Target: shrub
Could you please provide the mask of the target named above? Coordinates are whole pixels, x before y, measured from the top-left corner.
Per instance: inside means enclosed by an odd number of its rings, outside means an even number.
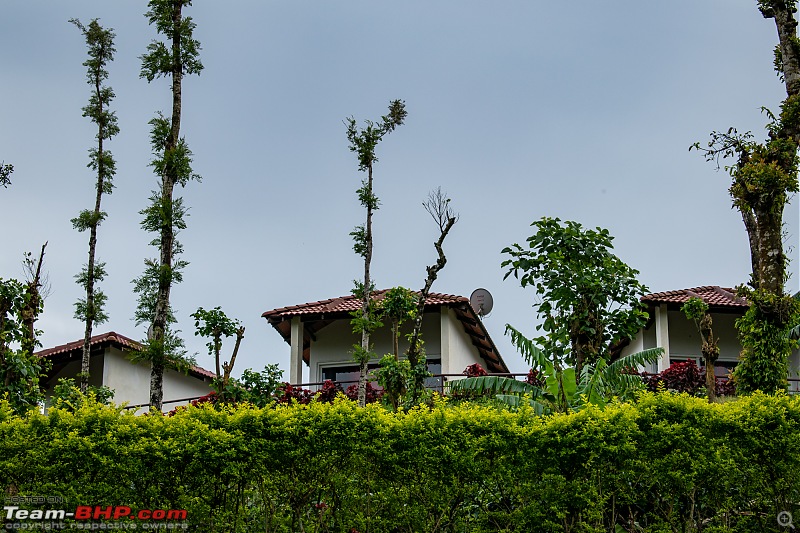
[[[392,414],[377,404],[361,408],[349,401],[280,404],[262,408],[246,405],[217,409],[207,404],[180,410],[172,417],[138,416],[87,400],[73,411],[55,408],[45,415],[32,411],[20,418],[6,402],[0,402],[0,484],[21,494],[64,497],[59,508],[81,505],[128,505],[135,509],[187,509],[189,530],[207,533],[266,531],[348,532],[441,531],[660,531],[713,532],[772,531],[779,512],[800,513],[800,398],[759,394],[714,405],[684,394],[642,394],[637,403],[612,403],[602,410],[592,405],[577,413],[539,417],[525,406],[514,412],[467,404],[450,406],[445,401]],[[42,504],[20,503],[21,509],[42,508]]]
[[[642,374],[649,391],[656,392],[661,388],[669,391],[699,395],[705,390],[705,367],[697,367],[693,360],[673,363],[661,373],[653,375]],[[735,396],[736,388],[732,379],[716,377],[716,396]]]
[[[704,375],[693,360],[673,363],[669,367],[658,374],[652,376],[647,379],[647,385],[648,389],[654,392],[661,388],[671,391],[695,395],[705,385]]]

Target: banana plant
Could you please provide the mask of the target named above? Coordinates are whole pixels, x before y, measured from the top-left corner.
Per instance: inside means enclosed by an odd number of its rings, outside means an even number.
[[[563,367],[557,358],[550,358],[529,339],[512,326],[506,325],[506,334],[511,337],[511,341],[531,367],[541,372],[544,377],[544,386],[538,386],[511,378],[495,376],[482,376],[463,379],[450,383],[450,390],[494,394],[496,398],[511,407],[517,407],[526,399],[537,414],[576,411],[590,404],[603,405],[613,396],[628,397],[641,386],[641,379],[627,370],[657,361],[663,353],[663,348],[653,348],[634,353],[619,359],[609,364],[602,358],[594,365],[583,365],[579,381],[574,367]]]

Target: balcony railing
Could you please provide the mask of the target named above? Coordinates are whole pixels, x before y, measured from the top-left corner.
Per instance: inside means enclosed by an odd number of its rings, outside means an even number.
[[[444,394],[445,384],[451,378],[455,378],[462,379],[466,377],[464,374],[435,374],[426,379],[426,389],[436,391]],[[788,378],[789,385],[787,393],[791,394],[800,394],[800,378]],[[315,393],[326,382],[310,382],[308,383],[292,384],[291,387],[298,387],[310,389]],[[528,373],[488,373],[487,376],[508,377],[516,379],[527,377]],[[190,402],[203,396],[196,396],[194,397],[185,398],[174,400],[164,401],[163,404],[172,404]],[[352,380],[348,381],[333,381],[345,391],[350,385],[358,384],[358,380]],[[124,409],[136,409],[149,406],[149,403],[143,404],[129,405]],[[717,375],[716,378],[727,380],[727,376]],[[642,373],[644,375],[651,376],[656,374]],[[435,384],[428,380],[438,380]],[[375,383],[374,379],[369,381]]]

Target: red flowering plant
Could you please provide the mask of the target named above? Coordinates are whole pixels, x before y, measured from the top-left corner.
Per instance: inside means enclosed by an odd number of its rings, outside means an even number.
[[[374,387],[370,381],[366,381],[366,402],[367,404],[376,402],[381,399],[384,390]],[[348,398],[354,401],[358,401],[358,385],[355,384],[350,386],[346,389],[345,394]]]
[[[289,404],[295,401],[300,404],[309,404],[314,395],[310,390],[284,382],[275,390],[274,397],[277,403],[285,404]]]
[[[478,363],[474,363],[474,364],[467,366],[462,373],[468,377],[474,377],[485,376],[489,373]]]

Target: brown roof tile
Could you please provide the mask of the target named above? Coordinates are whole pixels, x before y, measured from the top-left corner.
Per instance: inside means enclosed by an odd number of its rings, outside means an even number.
[[[263,318],[284,318],[306,314],[343,313],[349,313],[361,308],[361,300],[352,295],[279,308],[262,313]],[[429,293],[426,302],[426,306],[449,305],[455,303],[468,303],[469,301],[466,297],[437,293]],[[381,300],[385,295],[388,289],[372,292],[376,299]]]
[[[693,288],[653,293],[642,297],[641,301],[646,303],[659,304],[663,303],[670,304],[684,304],[692,297],[696,297],[700,298],[711,307],[734,309],[746,309],[749,305],[746,299],[736,296],[735,289],[716,286],[702,286]]]

